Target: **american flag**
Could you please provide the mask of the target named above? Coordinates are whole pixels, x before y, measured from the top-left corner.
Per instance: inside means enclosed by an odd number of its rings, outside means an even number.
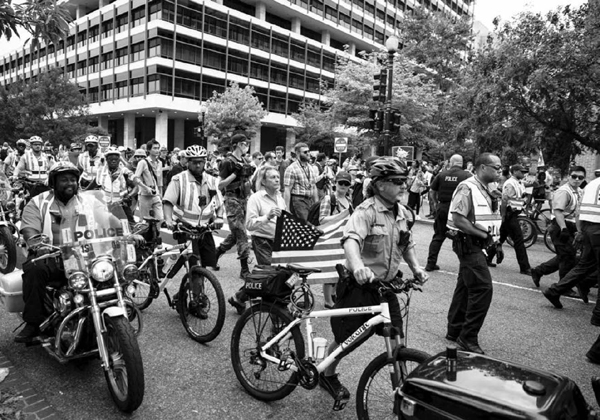
[[[272,265],[286,265],[292,263],[312,268],[319,268],[323,272],[311,274],[308,278],[309,284],[334,283],[338,282],[338,275],[335,266],[339,263],[344,263],[345,259],[344,251],[340,242],[343,234],[343,230],[349,218],[349,211],[345,210],[333,220],[316,228],[287,212],[283,211],[277,222],[272,258]]]

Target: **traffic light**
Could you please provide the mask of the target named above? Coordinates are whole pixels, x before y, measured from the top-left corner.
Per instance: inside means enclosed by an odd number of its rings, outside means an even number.
[[[398,112],[394,112],[391,118],[390,125],[390,132],[393,133],[398,133],[400,128],[401,122],[401,114]]]
[[[375,110],[371,109],[370,111],[369,109],[369,129],[374,130],[375,130],[377,117],[377,110]]]
[[[204,138],[204,130],[202,126],[198,126],[194,128],[196,138],[197,137]]]
[[[387,79],[387,71],[384,69],[382,69],[379,74],[374,74],[373,96],[373,100],[383,103],[386,101]]]

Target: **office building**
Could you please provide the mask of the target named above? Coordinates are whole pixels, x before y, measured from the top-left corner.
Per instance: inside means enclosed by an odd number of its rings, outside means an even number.
[[[114,143],[134,148],[153,137],[172,148],[202,142],[195,134],[201,102],[211,97],[214,91],[223,92],[231,81],[253,86],[268,113],[252,150],[273,150],[276,145],[292,145],[295,137],[288,128],[294,124],[290,115],[296,112],[303,100],[321,100],[321,83],[333,83],[336,59],[347,45],[348,54],[381,48],[388,36],[394,33],[399,19],[419,5],[456,16],[473,14],[473,0],[168,0],[69,0],[64,2],[70,9],[74,18],[68,37],[57,45],[42,46],[34,50],[27,46],[0,57],[0,83],[7,85],[19,79],[35,80],[37,74],[53,67],[61,68],[68,77],[77,83],[90,102],[90,111],[100,125],[108,130]]]

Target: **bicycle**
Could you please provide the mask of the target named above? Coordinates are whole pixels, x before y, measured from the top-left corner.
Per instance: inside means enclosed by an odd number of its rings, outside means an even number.
[[[523,236],[524,246],[527,248],[531,247],[532,245],[536,243],[538,234],[537,229],[535,225],[528,217],[520,214],[517,218]],[[514,242],[510,236],[508,236],[506,241],[510,245],[514,247]]]
[[[356,307],[314,311],[314,297],[307,283],[307,275],[321,270],[291,264],[286,267],[294,272],[289,282],[301,283],[291,293],[289,302],[259,298],[251,299],[251,306],[239,318],[232,333],[231,350],[233,368],[237,378],[248,393],[259,400],[272,401],[281,399],[289,395],[298,384],[306,389],[314,389],[318,384],[319,375],[337,358],[367,337],[375,325],[384,324],[383,338],[387,350],[373,359],[366,367],[359,380],[356,398],[356,408],[359,419],[375,418],[374,413],[380,411],[387,416],[398,413],[394,397],[395,393],[411,370],[431,356],[422,351],[406,347],[406,333],[393,326],[390,321],[389,303],[385,302],[375,306]],[[369,313],[374,315],[328,356],[324,357],[326,343],[318,343],[312,328],[311,319],[362,315]],[[407,330],[408,315],[411,295],[413,290],[421,291],[420,282],[414,279],[378,284],[378,290],[380,294],[387,290],[404,294],[401,300],[403,329]],[[344,408],[349,400],[335,400],[333,409],[337,411]],[[305,324],[306,333],[304,337],[300,329],[301,322]],[[396,338],[396,347],[392,346],[392,337]],[[305,350],[305,336],[309,344]]]
[[[174,236],[185,235],[186,243],[175,245],[162,245],[160,238],[155,236],[158,232],[157,224],[161,221],[154,219],[147,219],[149,223],[148,229],[150,233],[148,246],[140,248],[141,260],[138,267],[139,274],[138,279],[134,281],[136,291],[130,298],[136,307],[141,310],[146,308],[157,298],[162,290],[165,295],[169,306],[177,311],[188,335],[194,340],[200,343],[206,343],[215,339],[221,331],[224,324],[226,308],[224,294],[221,286],[215,275],[207,269],[196,265],[191,267],[189,261],[193,256],[192,240],[200,238],[204,235],[212,232],[211,226],[193,227],[179,222],[173,232]],[[181,282],[178,294],[172,298],[168,293],[167,286],[180,269],[185,266],[187,271]],[[176,259],[166,273],[162,273],[162,265],[158,262],[167,257]]]

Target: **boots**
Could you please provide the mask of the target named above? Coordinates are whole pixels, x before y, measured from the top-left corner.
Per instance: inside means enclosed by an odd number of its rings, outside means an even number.
[[[213,267],[214,271],[218,271],[220,270],[220,266],[218,262],[220,257],[226,252],[219,247],[216,248],[216,257],[215,266]]]
[[[246,258],[240,260],[241,265],[240,278],[243,280],[245,280],[247,275],[251,273],[250,272],[248,264],[248,259]]]

